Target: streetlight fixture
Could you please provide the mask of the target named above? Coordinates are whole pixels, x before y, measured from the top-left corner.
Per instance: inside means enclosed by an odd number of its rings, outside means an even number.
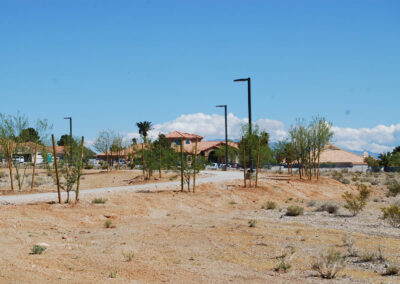
[[[227,105],[218,105],[215,107],[223,107],[225,112],[225,165],[224,169],[226,172],[228,165],[228,138],[227,121]]]
[[[253,134],[252,133],[252,125],[251,106],[251,81],[250,77],[247,78],[235,79],[234,82],[242,82],[247,81],[248,87],[248,123],[249,135]],[[250,171],[252,171],[253,161],[252,162],[251,148],[249,148],[249,157],[250,167]]]
[[[72,117],[64,117],[64,119],[69,119],[70,121],[70,167],[72,164],[72,148],[73,144],[72,133]]]

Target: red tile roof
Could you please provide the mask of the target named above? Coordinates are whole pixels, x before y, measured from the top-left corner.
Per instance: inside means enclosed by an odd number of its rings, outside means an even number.
[[[177,131],[173,131],[173,132],[167,134],[166,137],[166,138],[171,139],[194,139],[198,138],[199,142],[200,141],[204,138],[202,136],[195,134],[191,134]]]

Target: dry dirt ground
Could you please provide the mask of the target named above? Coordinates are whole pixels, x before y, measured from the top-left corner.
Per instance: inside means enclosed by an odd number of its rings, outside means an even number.
[[[164,171],[161,179],[156,171],[151,180],[145,181],[143,179],[142,171],[138,170],[114,170],[110,172],[99,170],[84,170],[80,182],[80,189],[88,189],[104,187],[114,187],[148,183],[168,181],[177,180],[179,173]],[[19,194],[41,192],[50,192],[55,190],[55,181],[53,177],[48,175],[46,170],[40,169],[36,171],[35,180],[35,185],[33,190],[31,190],[32,176],[31,170],[26,172],[23,186],[21,190],[18,189],[18,183],[14,177],[14,192],[10,191],[10,182],[8,170],[3,168],[4,169],[0,169],[0,194],[4,195],[15,194]]]
[[[319,181],[308,182],[280,175],[263,174],[260,181],[261,187],[256,189],[244,189],[240,180],[219,184],[204,184],[198,187],[196,193],[166,192],[133,193],[121,192],[100,196],[107,199],[106,204],[92,204],[90,199],[83,199],[77,204],[62,204],[0,205],[0,283],[327,283],[400,283],[400,276],[380,276],[387,265],[400,265],[400,229],[393,228],[381,219],[380,208],[394,201],[386,197],[382,187],[374,188],[373,195],[365,210],[355,217],[349,217],[347,210],[341,207],[336,215],[315,211],[315,207],[327,200],[342,204],[341,195],[347,190],[353,190],[354,186],[344,185],[334,180],[324,177]],[[378,251],[379,246],[385,259],[383,262],[362,261],[360,257],[348,257],[347,265],[334,280],[323,280],[310,268],[320,253],[332,247],[346,254],[342,238],[351,235],[354,240],[354,246],[360,255]],[[296,204],[305,208],[305,215],[294,217],[285,216],[286,207]],[[286,273],[274,271],[284,253],[290,256],[285,261],[291,266]],[[32,245],[44,243],[49,247],[41,254],[31,254]],[[279,207],[274,210],[260,209],[268,201],[275,201]],[[255,220],[255,227],[249,227],[249,220]],[[112,227],[106,229],[106,221]]]

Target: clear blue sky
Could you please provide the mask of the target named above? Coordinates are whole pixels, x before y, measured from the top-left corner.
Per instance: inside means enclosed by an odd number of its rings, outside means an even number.
[[[299,117],[307,118],[317,114],[325,116],[337,126],[358,128],[399,123],[400,87],[400,1],[336,0],[294,1],[153,1],[38,1],[0,0],[0,95],[2,99],[0,112],[14,113],[18,110],[32,118],[47,118],[54,124],[57,135],[68,132],[68,122],[62,118],[71,115],[74,120],[74,134],[94,138],[101,128],[112,128],[118,131],[136,131],[135,122],[145,120],[160,123],[174,119],[180,115],[200,112],[209,114],[222,112],[214,105],[228,103],[230,111],[239,117],[247,117],[246,85],[231,82],[234,78],[251,76],[253,83],[253,119],[266,118],[278,120],[290,125]]]

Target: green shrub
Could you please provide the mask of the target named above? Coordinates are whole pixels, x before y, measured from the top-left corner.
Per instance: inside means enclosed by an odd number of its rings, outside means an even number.
[[[269,210],[273,210],[277,208],[277,206],[276,202],[272,201],[267,201],[267,202],[264,207],[264,209]]]
[[[105,227],[107,228],[111,228],[112,224],[112,221],[108,219],[105,221]]]
[[[134,252],[132,251],[128,251],[130,252],[122,252],[122,253],[124,257],[126,262],[128,262],[132,261],[134,257]]]
[[[286,216],[298,216],[303,214],[304,208],[300,206],[294,205],[288,207],[286,212]]]
[[[328,203],[325,203],[318,208],[317,211],[325,211],[331,214],[336,214],[339,208],[339,206],[335,204],[327,202]]]
[[[390,276],[399,275],[400,270],[399,269],[398,267],[394,266],[393,267],[392,265],[387,267],[385,272],[381,275],[386,276]]]
[[[31,254],[42,254],[47,248],[43,246],[39,245],[34,245],[31,249]]]
[[[322,278],[327,279],[332,279],[336,277],[337,273],[345,267],[345,258],[340,252],[335,250],[336,249],[331,248],[325,254],[321,254],[321,255],[318,261],[313,264],[312,269],[318,272]]]
[[[314,207],[316,204],[317,203],[313,200],[310,200],[307,205],[309,207]]]
[[[388,184],[388,191],[389,189],[388,194],[390,196],[398,196],[396,195],[400,193],[400,183],[396,181],[392,182],[389,186]]]
[[[343,184],[347,185],[351,183],[350,180],[346,179],[348,178],[343,178],[339,180],[341,181],[340,182]]]
[[[248,223],[249,227],[255,227],[256,225],[256,220],[252,219],[253,220],[249,220]]]
[[[393,227],[399,227],[400,225],[400,209],[398,205],[397,204],[393,204],[393,205],[381,209],[383,213],[383,219],[388,221]]]
[[[359,184],[357,187],[358,193],[359,191],[358,196],[351,194],[353,193],[345,192],[342,196],[346,203],[344,206],[347,209],[355,216],[362,210],[363,210],[366,205],[366,203],[370,194],[370,190],[363,184]]]
[[[375,186],[380,184],[379,180],[374,180],[371,182],[372,183],[370,184]]]
[[[109,276],[111,278],[117,278],[118,274],[118,272],[116,268],[113,268],[110,273]]]
[[[92,200],[92,203],[95,204],[102,204],[106,203],[107,199],[100,198],[96,198]]]

